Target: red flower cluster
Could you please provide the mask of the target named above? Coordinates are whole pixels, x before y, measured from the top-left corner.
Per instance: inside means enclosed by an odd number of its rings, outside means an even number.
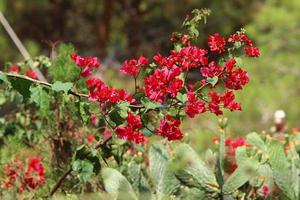
[[[20,67],[17,65],[13,65],[9,67],[9,72],[14,73],[18,73],[20,71]]]
[[[196,114],[202,113],[206,111],[205,104],[205,103],[201,101],[197,98],[196,93],[190,92],[187,94],[188,100],[188,102],[185,107],[185,111],[188,116],[192,118],[194,118]]]
[[[229,53],[224,56],[230,58],[223,63],[216,62],[217,60],[209,58],[208,50],[190,45],[190,40],[184,36],[178,35],[170,38],[174,42],[182,44],[176,47],[183,46],[180,50],[172,50],[166,57],[158,53],[153,57],[154,62],[149,65],[143,78],[144,82],[144,87],[136,85],[138,92],[135,96],[136,100],[128,93],[124,90],[115,89],[107,85],[97,78],[91,78],[87,79],[86,83],[89,89],[89,94],[90,100],[99,102],[101,106],[109,111],[111,105],[124,101],[134,104],[129,107],[132,109],[136,107],[138,112],[136,116],[130,113],[126,119],[128,125],[114,128],[117,135],[120,138],[139,143],[145,142],[145,137],[139,131],[143,126],[139,115],[144,109],[140,97],[146,97],[150,100],[165,104],[160,112],[163,116],[160,123],[160,127],[156,129],[157,134],[168,138],[168,140],[179,140],[183,138],[183,135],[179,128],[181,121],[173,118],[168,115],[171,107],[176,109],[174,105],[178,105],[178,114],[184,109],[186,115],[192,118],[201,113],[209,111],[218,115],[224,114],[221,108],[226,108],[232,111],[241,110],[241,105],[235,101],[235,96],[233,90],[240,90],[249,82],[248,73],[238,66],[236,66],[235,54],[236,50],[243,49],[246,54],[251,57],[259,57],[259,52],[258,48],[254,46],[251,41],[243,32],[239,32],[232,35],[227,39],[221,36],[218,33],[208,36],[208,44],[210,52],[220,54]],[[139,74],[141,68],[149,64],[148,59],[141,55],[138,59],[134,59],[126,60],[121,67],[120,71],[136,78]],[[73,53],[71,57],[76,64],[83,69],[81,75],[85,77],[91,74],[91,68],[100,66],[97,59],[90,57],[83,58]],[[199,70],[201,80],[196,83],[189,83],[188,70],[195,69]],[[222,93],[214,92],[214,88],[223,83],[226,88]],[[177,97],[179,92],[188,97],[185,103]],[[206,92],[202,93],[202,89],[207,86],[210,86],[208,94]]]
[[[86,77],[91,75],[92,71],[93,68],[97,68],[101,65],[96,57],[82,57],[75,53],[72,53],[70,56],[72,60],[76,63],[76,65],[82,69],[81,74],[79,74],[83,77]]]
[[[103,81],[97,78],[90,78],[88,79],[87,79],[86,83],[89,89],[89,98],[94,101],[97,101],[101,103],[105,103],[107,102],[110,104],[112,104],[123,101],[128,101],[129,103],[133,103],[135,100],[131,95],[124,90],[115,89],[106,85]]]
[[[158,127],[157,129],[157,133],[162,136],[167,138],[169,141],[174,140],[180,140],[183,138],[183,134],[180,129],[180,125],[181,123],[179,120],[175,119],[168,115],[166,115],[166,118],[162,120],[161,120],[159,129]]]
[[[211,51],[217,53],[221,54],[221,53],[225,52],[226,39],[223,37],[222,37],[217,33],[215,33],[215,34],[208,37],[208,44],[210,48]]]
[[[174,69],[169,69],[165,68],[160,70],[155,70],[154,74],[151,75],[145,78],[144,77],[145,87],[144,85],[145,94],[149,99],[160,102],[163,102],[166,97],[170,94],[172,97],[176,97],[177,93],[182,89],[183,84],[183,80],[180,79],[175,76],[178,76],[181,72],[181,70],[177,67],[172,68]]]
[[[42,187],[45,183],[45,170],[42,164],[41,163],[41,159],[38,157],[34,157],[29,160],[29,163],[26,171],[24,171],[24,163],[18,160],[16,160],[12,163],[4,166],[3,170],[6,176],[6,178],[4,182],[4,188],[8,189],[14,186],[16,186],[19,192],[23,192],[25,190],[34,190],[38,188],[38,187]]]
[[[129,74],[135,77],[137,76],[139,72],[141,67],[147,65],[149,61],[148,60],[148,59],[142,56],[141,55],[138,59],[138,60],[133,59],[127,60],[125,61],[120,70],[122,72],[126,74]]]
[[[25,173],[25,178],[24,178],[26,185],[32,189],[35,189],[44,185],[45,183],[45,170],[42,164],[41,163],[41,158],[37,157],[33,157],[35,158],[30,159],[28,167],[26,172]]]
[[[231,139],[233,138],[229,138],[225,140],[226,152],[225,151],[226,155],[225,160],[226,164],[225,167],[225,171],[230,174],[234,172],[237,167],[237,164],[235,158],[236,149],[239,147],[244,146],[249,147],[249,146],[244,138],[239,138]]]
[[[226,108],[230,109],[230,111],[239,110],[241,110],[241,108],[240,104],[234,101],[235,100],[235,96],[233,92],[231,91],[225,91],[225,92],[221,97],[219,93],[215,92],[210,92],[209,95],[211,97],[211,101],[209,103],[208,107],[211,112],[217,114],[215,115],[219,115],[223,114],[223,112],[220,108],[220,104],[224,103],[223,104],[223,107]]]
[[[31,69],[32,70],[28,70],[26,73],[26,75],[33,79],[39,80],[38,79],[38,78],[35,71]]]
[[[260,55],[259,49],[253,45],[252,41],[244,34],[246,33],[239,32],[241,33],[236,33],[232,35],[228,38],[228,42],[230,43],[234,43],[238,44],[239,43],[243,43],[245,45],[244,50],[246,54],[250,57],[259,57]]]
[[[138,132],[142,127],[142,122],[140,118],[140,116],[132,114],[133,113],[128,113],[128,115],[126,119],[127,123],[127,126],[123,127],[122,126],[118,126],[115,131],[118,137],[125,140],[132,141],[136,143],[146,143],[147,141],[147,140],[142,133]]]
[[[223,72],[223,68],[222,67],[217,65],[215,61],[211,61],[213,62],[210,62],[208,66],[204,67],[203,66],[200,70],[202,76],[205,77],[213,78],[214,76],[218,76]]]

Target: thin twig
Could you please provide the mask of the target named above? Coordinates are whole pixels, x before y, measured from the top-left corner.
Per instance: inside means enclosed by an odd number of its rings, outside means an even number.
[[[59,189],[63,182],[67,177],[67,176],[71,174],[72,170],[72,167],[70,167],[60,178],[50,192],[48,196],[50,197],[54,195],[57,190]],[[112,138],[112,136],[110,136],[110,137],[106,139],[102,142],[98,144],[94,147],[95,150],[99,149],[102,145],[106,145]]]
[[[8,73],[0,71],[0,74],[3,74],[9,77],[17,78],[27,80],[32,82],[36,84],[43,85],[51,88],[52,86],[53,85],[47,82],[42,81],[30,78],[30,77],[23,75],[12,73]],[[87,94],[83,94],[75,92],[70,90],[68,93],[74,96],[81,97],[89,98]]]
[[[54,195],[54,194],[58,189],[61,185],[67,176],[72,172],[72,168],[70,167],[63,175],[57,182],[51,191],[50,190],[49,197]]]

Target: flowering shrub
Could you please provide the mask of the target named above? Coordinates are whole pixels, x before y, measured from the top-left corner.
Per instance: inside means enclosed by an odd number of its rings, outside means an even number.
[[[21,161],[17,159],[12,162],[8,164],[4,165],[3,170],[6,177],[4,181],[4,183],[2,187],[6,189],[12,188],[16,188],[19,192],[23,192],[26,190],[32,192],[38,188],[43,186],[45,183],[46,179],[45,174],[45,170],[41,162],[41,158],[37,157],[36,157],[29,159],[28,165],[25,169],[25,164]]]
[[[99,75],[100,61],[95,57],[85,57],[78,55],[70,46],[62,46],[56,59],[52,61],[44,57],[36,58],[33,63],[47,73],[45,77],[53,83],[40,81],[37,72],[29,67],[27,62],[9,66],[8,73],[0,72],[0,79],[6,89],[13,89],[19,93],[10,92],[7,98],[14,101],[21,112],[11,114],[6,120],[10,122],[3,130],[4,143],[8,144],[14,134],[19,141],[31,150],[36,147],[39,153],[42,147],[51,162],[48,169],[55,174],[56,183],[47,181],[44,165],[39,157],[30,159],[27,164],[17,160],[4,166],[2,187],[6,189],[15,188],[19,193],[39,191],[47,192],[50,198],[60,190],[66,193],[79,193],[106,192],[114,199],[262,199],[269,197],[297,199],[299,194],[299,183],[297,171],[299,167],[298,144],[299,134],[285,137],[286,141],[279,142],[269,136],[252,133],[245,138],[225,138],[226,121],[220,121],[220,135],[213,140],[218,144],[215,150],[207,150],[204,162],[191,147],[185,143],[185,135],[180,126],[185,118],[193,118],[208,112],[221,116],[224,110],[237,111],[242,110],[241,104],[235,100],[236,90],[242,90],[249,82],[248,73],[239,60],[244,56],[256,58],[260,55],[259,50],[242,30],[225,37],[217,33],[209,35],[207,39],[207,48],[198,47],[195,42],[198,35],[197,27],[200,21],[205,20],[209,13],[207,10],[195,10],[192,17],[186,19],[183,24],[184,29],[182,33],[174,33],[170,39],[174,47],[167,55],[155,54],[152,58],[143,56],[125,60],[119,71],[133,79],[134,85],[132,91],[109,85]],[[197,75],[197,80],[190,77],[193,72]]]

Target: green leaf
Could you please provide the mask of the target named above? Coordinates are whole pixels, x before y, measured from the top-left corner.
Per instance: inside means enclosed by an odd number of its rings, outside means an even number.
[[[166,147],[161,144],[156,144],[152,145],[149,151],[149,166],[150,176],[155,186],[157,195],[158,195],[158,199],[160,199],[168,197],[176,192],[180,186],[180,182],[176,178],[173,172],[167,169],[168,162],[169,156],[165,149],[165,148]]]
[[[73,46],[68,44],[60,44],[58,50],[58,54],[53,61],[52,65],[48,69],[49,74],[54,81],[71,82],[83,81],[83,79],[78,79],[80,72],[80,70],[76,65],[70,58],[70,54],[74,52],[75,52],[75,50]]]
[[[295,192],[291,186],[293,185],[293,174],[289,167],[289,163],[285,154],[283,146],[280,142],[276,140],[272,140],[268,146],[269,163],[270,163],[275,181],[279,188],[291,199],[296,199],[297,194],[295,194]]]
[[[151,101],[147,98],[146,97],[142,97],[141,99],[141,103],[143,104],[145,108],[144,107],[144,112],[148,112],[146,111],[151,110],[158,108],[160,108],[162,105],[160,103]]]
[[[47,115],[49,111],[49,107],[50,101],[51,99],[49,95],[41,86],[36,86],[38,87],[30,87],[30,93],[31,91],[30,100],[32,101],[40,108],[40,112],[41,116],[45,116]]]
[[[207,79],[207,83],[209,83],[213,86],[215,86],[217,84],[218,80],[218,76],[215,76],[211,78],[209,76]]]
[[[175,172],[177,178],[181,179],[181,181],[188,182],[187,177],[188,177],[192,178],[198,188],[201,189],[211,192],[217,192],[219,187],[216,179],[214,174],[205,164],[198,156],[196,153],[189,145],[185,144],[179,144],[175,149],[175,157],[172,162],[173,162],[173,165]]]
[[[257,160],[253,159],[248,159],[239,165],[237,169],[235,170],[233,174],[231,174],[224,184],[223,189],[224,194],[230,194],[234,192],[239,188],[249,181],[255,174],[256,176],[256,172],[259,166],[259,164]]]
[[[134,162],[130,162],[128,166],[128,179],[130,179],[130,183],[131,182],[134,189],[139,195],[139,199],[151,199],[151,194],[150,187],[146,179],[143,174],[141,169],[141,165]]]
[[[52,90],[56,91],[57,92],[64,91],[62,92],[68,93],[71,89],[73,85],[73,84],[69,82],[63,83],[59,81],[56,81],[52,86]]]
[[[247,154],[247,150],[245,146],[240,146],[242,147],[239,147],[236,149],[236,153],[235,158],[238,166],[239,165],[243,163],[243,162],[249,159],[248,155]]]
[[[86,124],[88,123],[90,118],[89,105],[87,102],[84,102],[79,100],[76,102],[77,112],[78,114],[83,123]]]
[[[122,102],[118,104],[115,107],[109,114],[110,119],[111,119],[116,126],[117,126],[124,123],[125,120],[128,114],[129,108],[129,103],[127,102]]]
[[[264,142],[261,138],[256,132],[253,132],[251,133],[246,136],[247,140],[247,143],[251,145],[251,146],[255,146],[263,152],[266,153],[267,151],[267,147]]]
[[[178,92],[176,97],[179,101],[183,103],[187,102],[188,98],[187,100],[187,94],[183,94],[179,92]]]
[[[11,87],[11,85],[7,78],[8,77],[4,74],[0,74],[0,80],[7,84],[8,84],[9,87]],[[0,81],[0,83],[1,83],[1,82]]]
[[[180,196],[180,199],[183,200],[207,200],[207,195],[206,197],[205,192],[196,188],[193,188],[185,187],[182,192]]]
[[[123,200],[136,200],[138,199],[132,188],[131,184],[128,181],[120,172],[114,169],[110,168],[106,168],[102,170],[102,176],[105,188],[105,189],[114,199]]]
[[[72,164],[72,169],[76,172],[78,173],[78,177],[80,181],[85,183],[89,180],[93,173],[94,167],[92,163],[90,161],[86,160],[75,160]]]
[[[13,88],[14,89],[18,91],[23,97],[24,99],[28,99],[30,96],[30,89],[29,91],[31,84],[32,86],[32,82],[28,80],[14,77],[8,77],[8,79],[11,84]]]
[[[90,162],[93,166],[93,172],[97,174],[98,174],[101,168],[100,160],[99,159],[96,154],[98,152],[85,145],[81,145],[78,147],[77,148],[73,158],[73,162],[80,160],[85,160]]]

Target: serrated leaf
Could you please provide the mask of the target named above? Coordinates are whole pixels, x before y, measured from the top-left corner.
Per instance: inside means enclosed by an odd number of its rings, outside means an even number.
[[[38,87],[31,87],[30,90],[31,94],[30,95],[30,100],[34,102],[40,109],[40,113],[42,116],[46,116],[47,115],[49,111],[49,107],[50,101],[51,99],[49,95],[41,86],[36,86]]]
[[[223,186],[223,190],[224,194],[230,194],[234,192],[239,188],[249,181],[252,176],[255,175],[259,165],[258,161],[254,159],[248,159],[239,165],[237,169],[230,175]]]
[[[120,172],[114,169],[110,168],[106,168],[102,170],[102,176],[105,188],[106,191],[116,199],[121,200],[136,200],[138,199],[132,188],[131,184],[128,181]]]
[[[56,81],[54,84],[53,82],[52,89],[53,90],[57,92],[64,91],[62,92],[68,93],[71,89],[73,85],[72,83],[68,82],[64,83],[59,81]]]
[[[292,172],[289,168],[289,163],[286,156],[284,152],[283,146],[279,141],[273,140],[272,140],[268,146],[269,163],[270,163],[275,181],[279,188],[291,199],[296,199],[297,194],[295,194],[295,192],[291,186],[293,185],[293,176]]]
[[[31,84],[32,86],[32,82],[28,80],[19,78],[12,77],[8,77],[8,79],[11,84],[12,88],[16,90],[22,95],[24,99],[26,99],[30,98],[30,89],[29,91]]]

